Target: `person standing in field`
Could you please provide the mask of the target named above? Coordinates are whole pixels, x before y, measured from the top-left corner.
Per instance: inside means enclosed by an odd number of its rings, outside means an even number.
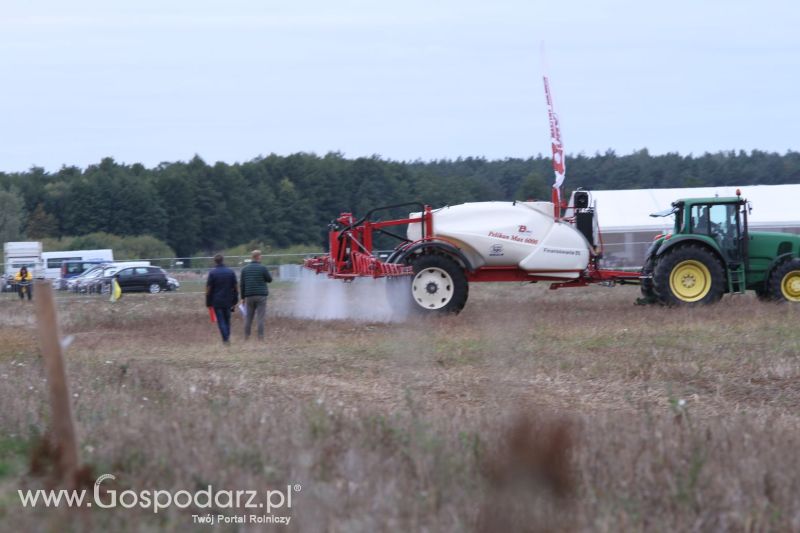
[[[267,284],[272,282],[272,278],[267,268],[261,262],[261,250],[254,250],[251,254],[251,262],[242,269],[240,279],[240,292],[246,306],[245,333],[245,340],[250,337],[253,320],[256,319],[258,340],[264,340],[264,327],[268,289]]]
[[[29,301],[32,299],[32,276],[26,266],[22,266],[17,274],[15,275],[14,280],[16,284],[20,300],[24,300],[26,294]]]
[[[215,267],[209,272],[206,287],[206,306],[213,308],[221,336],[224,344],[229,344],[230,338],[231,311],[239,300],[236,275],[231,269],[224,265],[224,258],[220,253],[214,256]]]

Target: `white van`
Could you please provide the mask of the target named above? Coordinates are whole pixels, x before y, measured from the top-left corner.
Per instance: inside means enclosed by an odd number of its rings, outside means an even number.
[[[97,250],[82,250],[51,252],[43,252],[42,257],[44,276],[47,279],[70,278],[78,275],[94,265],[113,262],[113,251],[110,249],[99,249]],[[66,272],[62,267],[65,262],[69,267]]]
[[[42,263],[42,242],[6,242],[3,251],[4,256],[5,272],[6,277],[13,277],[19,270],[23,266],[27,267],[32,276],[37,278],[43,276]]]

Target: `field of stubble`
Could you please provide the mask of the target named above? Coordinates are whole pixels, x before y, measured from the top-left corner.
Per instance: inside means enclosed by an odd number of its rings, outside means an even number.
[[[467,309],[458,316],[393,324],[313,321],[277,316],[292,300],[288,286],[273,289],[266,344],[243,343],[241,318],[236,317],[231,347],[223,347],[198,294],[128,295],[114,305],[101,299],[59,299],[62,333],[76,336],[66,355],[83,462],[90,465],[94,474],[114,473],[118,489],[265,489],[299,483],[285,531],[800,531],[800,307],[759,303],[753,296],[726,297],[717,307],[688,310],[633,306],[636,288],[547,290],[545,286],[473,285]],[[209,511],[172,508],[158,512],[134,509],[92,510],[82,513],[22,508],[16,490],[48,486],[36,451],[48,420],[47,396],[33,328],[32,307],[9,298],[0,299],[0,522],[17,530],[180,531],[209,528],[193,524],[192,515]],[[222,526],[246,532],[257,526]]]

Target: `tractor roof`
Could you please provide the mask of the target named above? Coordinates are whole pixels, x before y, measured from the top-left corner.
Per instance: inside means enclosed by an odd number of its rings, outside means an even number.
[[[735,197],[713,197],[691,198],[680,199],[673,203],[673,205],[683,204],[684,205],[707,204],[716,204],[739,203],[743,201],[743,198],[734,196]]]

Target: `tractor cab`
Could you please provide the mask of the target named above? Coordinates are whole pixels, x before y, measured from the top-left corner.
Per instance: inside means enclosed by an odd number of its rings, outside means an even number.
[[[688,199],[680,200],[675,225],[675,235],[691,236],[706,242],[716,252],[725,268],[727,285],[727,292],[744,293],[746,286],[747,254],[747,202],[738,196],[736,197],[723,197]]]
[[[730,198],[706,198],[686,200],[680,200],[676,215],[675,235],[692,235],[708,237],[715,242],[726,261],[736,261],[741,262],[745,256],[745,238],[747,231],[747,214],[745,210],[746,201],[738,197]]]

